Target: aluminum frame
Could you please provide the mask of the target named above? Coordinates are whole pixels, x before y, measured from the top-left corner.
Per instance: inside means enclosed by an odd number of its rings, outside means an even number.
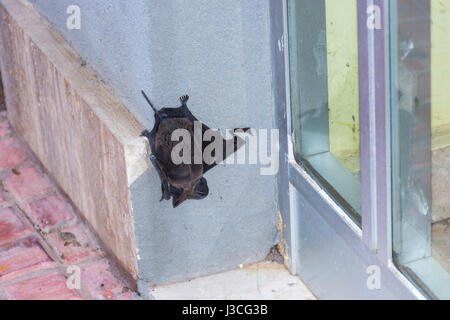
[[[389,4],[390,20],[391,93],[408,92],[407,95],[392,95],[391,104],[392,124],[392,160],[393,184],[392,193],[395,200],[393,204],[393,241],[394,262],[408,278],[420,285],[420,290],[429,297],[435,299],[446,299],[450,298],[449,291],[450,275],[432,255],[432,152],[431,103],[431,47],[431,3],[426,1],[391,0]],[[422,63],[418,66],[412,63],[419,57]],[[422,32],[415,32],[418,28]],[[408,12],[407,16],[401,13]]]
[[[274,104],[276,109],[276,124],[280,131],[280,167],[278,179],[279,205],[285,231],[283,240],[288,249],[285,253],[288,257],[287,263],[292,273],[299,274],[314,293],[320,298],[391,299],[424,299],[423,295],[393,266],[391,254],[391,243],[390,172],[389,72],[388,45],[388,10],[384,0],[358,0],[358,38],[360,54],[360,96],[360,100],[361,154],[362,194],[363,203],[362,218],[362,228],[358,227],[345,211],[317,181],[305,167],[295,161],[290,120],[291,110],[287,26],[287,0],[270,2]],[[372,5],[380,6],[382,16],[382,29],[367,29],[367,8]],[[368,289],[367,283],[369,266],[379,266],[381,278],[381,287],[377,290]],[[365,92],[371,92],[366,97]]]

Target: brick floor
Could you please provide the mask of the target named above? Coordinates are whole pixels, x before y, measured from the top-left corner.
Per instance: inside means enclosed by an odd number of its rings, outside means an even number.
[[[29,203],[27,207],[29,208],[30,216],[35,223],[41,228],[51,227],[56,226],[60,223],[63,223],[74,219],[75,217],[71,211],[69,207],[61,198],[56,195],[52,195],[42,199]]]
[[[66,278],[60,272],[47,275],[39,276],[35,278],[4,286],[4,290],[6,293],[8,298],[12,300],[79,300],[83,298],[79,291],[70,289],[69,288],[66,283]]]
[[[27,225],[26,221],[22,219],[19,213],[16,209],[12,207],[8,207],[0,210],[0,242],[11,240],[18,237],[28,233],[32,233],[31,227]]]
[[[52,187],[48,179],[35,168],[37,167],[30,167],[20,170],[16,170],[16,172],[11,174],[6,180],[6,186],[14,195],[17,199],[21,201],[25,201],[29,199],[45,193],[52,189]]]
[[[89,238],[89,236],[84,229],[82,225],[77,225],[66,228],[62,228],[53,233],[48,236],[50,244],[54,247],[61,259],[70,264],[79,262],[89,257],[98,256],[102,251],[96,246],[93,240]]]
[[[110,271],[110,267],[107,260],[102,260],[92,264],[91,264],[82,269],[82,280],[93,297],[100,299],[104,298],[107,299],[113,298],[115,295],[123,293],[124,288],[117,280]]]
[[[6,276],[19,271],[24,272],[24,270],[34,267],[40,267],[46,265],[52,265],[53,261],[51,258],[39,243],[37,238],[34,237],[15,242],[0,247],[0,280]]]
[[[7,137],[0,140],[0,171],[5,171],[3,170],[11,169],[21,164],[27,160],[26,152],[20,147],[15,139],[11,137]]]
[[[0,112],[0,299],[27,300],[65,300],[94,299],[129,300],[139,299],[138,295],[127,287],[121,276],[108,260],[90,230],[77,215],[72,207],[60,193],[58,189],[48,176],[44,174],[38,163],[31,163],[33,158],[16,138],[7,121],[3,120],[6,114]],[[79,287],[70,284],[77,283],[79,277]],[[78,274],[72,270],[79,270]]]

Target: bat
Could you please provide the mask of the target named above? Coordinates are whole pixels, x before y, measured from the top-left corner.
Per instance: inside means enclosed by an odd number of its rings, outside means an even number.
[[[204,133],[208,130],[212,130],[202,122],[201,125],[202,137],[198,137],[194,133],[194,122],[199,120],[190,112],[187,106],[189,95],[184,95],[179,98],[181,106],[174,108],[166,108],[156,109],[142,89],[141,93],[154,112],[155,122],[153,129],[151,131],[145,130],[140,135],[145,136],[149,141],[151,149],[150,159],[161,181],[161,185],[162,195],[160,201],[172,199],[172,204],[174,209],[187,199],[203,199],[209,194],[209,190],[207,180],[203,177],[206,172],[216,166],[221,161],[215,161],[211,164],[204,161],[203,156],[201,163],[194,163],[194,151],[201,151],[201,155],[210,142],[202,140]],[[191,160],[190,164],[186,163],[175,164],[172,160],[171,156],[173,148],[180,142],[172,140],[172,133],[177,129],[185,129],[190,133],[192,149],[198,149],[191,152]],[[245,144],[245,140],[235,135],[235,131],[248,132],[252,133],[249,128],[237,128],[230,132],[234,136],[226,141],[220,133],[223,144],[222,155],[217,155],[216,159],[223,160],[232,154]],[[227,144],[232,146],[232,148],[227,148]],[[200,138],[202,141],[193,141]]]

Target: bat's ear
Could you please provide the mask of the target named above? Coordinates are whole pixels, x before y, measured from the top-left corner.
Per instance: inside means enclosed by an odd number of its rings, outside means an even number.
[[[193,194],[191,196],[192,199],[202,199],[206,197],[209,193],[209,189],[207,184],[207,180],[206,179],[202,177],[195,186]]]
[[[173,204],[173,208],[175,208],[178,206],[187,199],[187,193],[182,189],[177,189],[178,192],[175,192],[171,195],[173,196],[172,200]]]

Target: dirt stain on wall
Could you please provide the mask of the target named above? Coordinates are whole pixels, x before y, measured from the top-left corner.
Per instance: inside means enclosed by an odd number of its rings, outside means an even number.
[[[3,86],[1,78],[1,72],[0,74],[0,111],[6,110],[5,98],[4,95]]]

